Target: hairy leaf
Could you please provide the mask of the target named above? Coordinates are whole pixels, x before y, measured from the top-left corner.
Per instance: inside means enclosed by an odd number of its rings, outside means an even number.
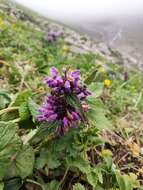
[[[57,130],[57,129],[59,126],[57,122],[45,122],[41,124],[32,138],[31,137],[30,143],[32,144],[37,143],[41,141],[45,140],[46,137],[47,139],[49,135],[53,135],[53,132],[54,134]]]
[[[44,186],[44,190],[58,190],[59,188],[59,182],[55,180],[52,180],[51,182],[45,185]]]
[[[54,169],[60,166],[61,164],[58,159],[56,154],[53,153],[44,149],[43,149],[40,154],[40,157],[37,159],[36,166],[38,169],[41,169],[46,165],[48,169]]]
[[[99,100],[95,100],[91,98],[89,101],[89,104],[91,108],[87,114],[90,122],[91,126],[94,126],[101,130],[102,129],[104,129],[111,130],[112,128],[111,122],[109,121],[105,115],[105,108],[101,101]]]
[[[10,97],[8,92],[2,91],[0,91],[0,110],[5,108],[11,101],[11,97]]]
[[[91,92],[92,93],[90,97],[96,98],[100,97],[100,96],[103,92],[103,87],[104,87],[103,83],[99,82],[97,83],[91,83],[89,87],[88,88]]]
[[[90,173],[91,169],[90,164],[89,165],[88,161],[86,161],[82,158],[80,157],[75,158],[77,159],[68,159],[68,165],[71,167],[75,167],[79,169],[82,173],[86,174]]]
[[[16,159],[13,159],[9,168],[8,171],[7,177],[10,178],[18,176],[22,178],[24,178],[32,174],[34,165],[34,154],[33,150],[30,146],[24,145],[26,146],[23,146],[21,150],[20,150],[15,158]]]
[[[17,127],[14,123],[8,122],[9,123],[1,122],[0,123],[0,167],[1,165],[0,172],[0,179],[2,179],[5,175],[7,170],[10,166],[11,162],[11,159],[17,154],[20,149],[22,143],[20,139],[17,135],[16,133]]]
[[[73,186],[73,190],[85,190],[85,187],[79,183],[77,183]]]
[[[128,175],[126,174],[124,174],[122,175],[119,170],[116,170],[115,173],[118,185],[120,190],[126,189],[127,190],[133,190],[134,188],[138,188],[140,186],[138,180],[137,181],[137,177],[134,173],[132,176],[132,173]]]
[[[90,184],[91,185],[93,185],[91,186],[95,188],[97,184],[98,180],[98,176],[95,172],[92,171],[87,175],[87,179]]]
[[[21,121],[22,121],[26,120],[30,118],[30,113],[27,102],[25,102],[21,104],[19,109],[19,113]]]
[[[39,106],[30,98],[29,97],[28,103],[28,107],[33,118],[33,121],[36,121],[37,119],[38,114],[39,116],[39,110],[38,112]]]
[[[97,68],[91,72],[84,81],[84,83],[88,85],[92,83],[93,82],[98,71]]]
[[[18,106],[22,104],[23,103],[28,101],[28,98],[32,96],[32,94],[31,90],[27,90],[20,92],[17,96],[15,102],[14,100],[13,106]]]

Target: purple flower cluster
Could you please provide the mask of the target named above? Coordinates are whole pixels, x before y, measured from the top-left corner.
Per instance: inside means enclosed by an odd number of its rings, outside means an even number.
[[[46,84],[51,88],[51,91],[47,98],[47,99],[43,106],[39,109],[40,113],[38,117],[38,121],[42,122],[43,121],[47,121],[51,122],[53,121],[57,121],[61,124],[60,125],[59,131],[61,135],[68,131],[70,127],[76,128],[81,120],[81,116],[74,106],[69,103],[66,98],[68,96],[73,93],[80,100],[83,110],[83,111],[87,111],[89,108],[85,101],[87,96],[89,96],[91,93],[87,90],[86,86],[81,85],[80,82],[80,70],[68,71],[65,69],[63,69],[63,74],[64,75],[60,76],[58,71],[55,67],[51,67],[51,77],[46,77],[45,80]]]
[[[50,31],[48,34],[48,42],[52,43],[53,42],[57,41],[58,38],[62,36],[62,34],[63,33],[59,32]]]
[[[124,81],[126,81],[130,78],[129,77],[127,70],[125,73],[124,71]]]

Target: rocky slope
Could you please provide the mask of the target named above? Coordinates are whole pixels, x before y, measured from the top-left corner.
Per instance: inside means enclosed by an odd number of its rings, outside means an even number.
[[[25,20],[31,24],[35,24],[37,28],[37,26],[43,31],[45,32],[45,37],[46,39],[46,34],[50,31],[57,31],[62,33],[64,38],[66,42],[74,53],[85,53],[89,52],[96,53],[104,57],[109,61],[115,63],[124,65],[127,68],[133,68],[131,67],[142,69],[142,65],[141,61],[139,62],[131,56],[128,55],[122,51],[119,52],[117,49],[107,45],[106,43],[102,42],[98,42],[98,43],[91,37],[85,34],[81,33],[78,32],[62,24],[49,20],[48,19],[37,14],[20,5],[12,3],[8,1],[3,4],[3,0],[0,6],[0,8],[4,10],[10,12],[8,13],[17,19],[24,20]]]

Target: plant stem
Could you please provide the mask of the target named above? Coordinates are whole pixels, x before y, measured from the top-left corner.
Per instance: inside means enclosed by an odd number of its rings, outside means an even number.
[[[138,108],[137,107],[141,100],[143,94],[143,90],[142,90],[139,95],[138,97],[135,105],[134,108]]]
[[[5,121],[1,121],[4,123],[11,122],[15,123],[19,123],[21,120],[21,118],[16,118],[16,119]]]
[[[70,167],[67,167],[63,177],[59,184],[59,188],[58,189],[60,190],[60,188],[64,181],[67,175],[69,168]]]
[[[1,115],[5,113],[12,112],[10,111],[15,111],[19,109],[19,107],[9,107],[4,109],[3,108],[0,112],[0,116]]]
[[[22,118],[16,118],[18,119],[10,120],[10,121],[15,123],[19,123],[21,119]]]
[[[27,179],[26,182],[35,184],[36,185],[42,188],[40,189],[43,190],[43,188],[41,184],[33,180],[29,179]]]

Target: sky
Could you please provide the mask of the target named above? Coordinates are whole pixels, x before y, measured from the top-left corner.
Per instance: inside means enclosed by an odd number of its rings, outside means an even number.
[[[19,2],[19,3],[28,7],[34,10],[35,10],[45,16],[47,16],[52,19],[55,19],[59,21],[68,20],[66,21],[79,20],[83,20],[89,18],[115,17],[118,16],[130,15],[132,16],[138,14],[143,14],[143,0],[12,0]]]

